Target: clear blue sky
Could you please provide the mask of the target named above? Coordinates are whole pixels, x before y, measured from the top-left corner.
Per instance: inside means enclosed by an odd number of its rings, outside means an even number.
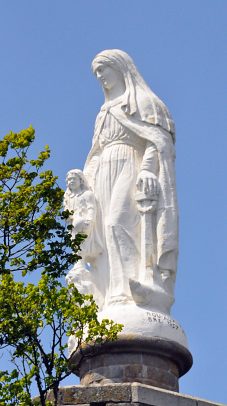
[[[177,134],[177,159],[176,163],[180,212],[180,253],[176,292],[176,301],[172,313],[185,329],[194,359],[194,366],[188,374],[181,379],[181,392],[221,402],[227,403],[227,260],[227,220],[226,156],[227,152],[226,99],[223,94],[226,89],[227,54],[227,0],[219,0],[38,0],[1,0],[0,5],[0,90],[0,127],[2,136],[11,129],[17,131],[31,124],[35,127],[37,134],[35,147],[38,152],[46,143],[50,145],[52,152],[50,166],[59,177],[59,183],[63,188],[66,171],[74,167],[82,168],[91,143],[94,121],[103,99],[100,87],[91,73],[90,64],[96,53],[106,48],[121,48],[132,56],[144,78],[155,92],[166,102],[176,122]]]

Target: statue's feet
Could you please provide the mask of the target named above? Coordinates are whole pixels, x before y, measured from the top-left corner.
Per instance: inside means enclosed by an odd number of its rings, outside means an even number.
[[[174,301],[173,296],[168,294],[163,288],[156,284],[150,285],[144,284],[136,280],[130,279],[129,284],[131,292],[133,299],[137,305],[143,306],[155,310],[169,314],[170,313],[170,309]]]
[[[175,278],[173,272],[169,270],[163,269],[164,270],[160,270],[162,285],[164,290],[170,295],[174,296],[174,292]]]

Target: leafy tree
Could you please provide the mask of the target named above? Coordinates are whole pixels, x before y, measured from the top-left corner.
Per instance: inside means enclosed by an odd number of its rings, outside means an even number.
[[[57,276],[64,274],[68,267],[78,259],[76,253],[80,239],[72,241],[70,235],[66,232],[61,213],[62,199],[64,193],[56,183],[57,179],[50,170],[42,171],[42,167],[51,154],[48,145],[39,155],[37,159],[28,159],[28,151],[35,137],[35,130],[31,127],[18,133],[11,132],[0,141],[0,155],[1,159],[0,168],[0,243],[1,273],[20,271],[25,273],[42,268],[47,272]],[[71,249],[65,252],[66,247]]]
[[[62,380],[71,373],[68,369],[66,351],[68,336],[73,335],[77,337],[78,348],[84,342],[97,342],[116,339],[121,326],[107,320],[97,321],[97,307],[91,295],[81,295],[73,285],[66,287],[62,282],[62,278],[79,257],[77,253],[83,236],[78,236],[72,241],[70,230],[65,221],[70,212],[62,212],[63,192],[56,183],[57,179],[50,170],[42,171],[43,165],[51,154],[48,147],[40,153],[37,159],[28,158],[29,149],[35,138],[35,131],[31,127],[18,133],[11,132],[0,141],[0,154],[1,158],[0,169],[0,346],[2,351],[9,349],[13,367],[11,371],[5,370],[0,371],[0,405],[33,405],[31,389],[35,384],[39,396],[38,405],[48,405],[47,396],[50,388],[53,392],[56,406],[59,385]],[[36,284],[27,281],[34,270],[39,279]]]

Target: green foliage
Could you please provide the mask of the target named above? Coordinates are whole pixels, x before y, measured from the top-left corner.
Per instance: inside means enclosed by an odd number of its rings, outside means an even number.
[[[77,252],[83,237],[78,235],[73,241],[65,222],[69,213],[61,212],[63,192],[56,183],[56,178],[50,170],[40,171],[51,154],[48,147],[40,153],[37,159],[28,159],[28,150],[34,140],[34,131],[31,127],[18,133],[11,132],[0,141],[0,155],[2,159],[0,165],[0,348],[4,351],[9,348],[13,371],[0,371],[0,406],[15,405],[34,405],[31,394],[31,385],[36,385],[39,396],[38,404],[48,406],[47,393],[52,388],[56,405],[59,383],[72,372],[68,371],[66,351],[67,339],[70,335],[76,336],[78,347],[85,342],[100,342],[104,340],[114,340],[122,327],[108,320],[98,321],[97,316],[98,309],[91,295],[81,295],[74,286],[65,287],[61,281],[64,274],[78,258]],[[37,284],[16,280],[16,274],[28,277],[34,270],[39,277]]]
[[[26,406],[31,405],[31,398],[30,393],[23,389],[31,382],[29,375],[19,379],[19,372],[15,369],[10,373],[7,371],[0,371],[0,406],[11,405],[17,405]]]
[[[56,179],[51,170],[42,171],[42,167],[51,154],[48,145],[39,155],[37,159],[29,159],[27,153],[29,148],[34,140],[34,129],[31,127],[18,133],[11,132],[0,141],[0,245],[1,268],[0,272],[5,273],[19,270],[25,273],[42,268],[46,271],[57,276],[64,273],[69,267],[74,262],[79,258],[76,254],[80,240],[72,241],[65,229],[65,225],[61,220],[66,216],[61,214],[63,192],[56,183]],[[71,251],[65,252],[65,247],[69,247]]]

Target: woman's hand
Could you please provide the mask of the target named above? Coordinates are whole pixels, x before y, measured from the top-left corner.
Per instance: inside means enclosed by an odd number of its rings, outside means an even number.
[[[158,194],[160,189],[159,183],[157,177],[153,173],[146,170],[142,170],[139,174],[137,178],[136,186],[138,191],[143,193],[146,195],[154,197],[157,197]]]

